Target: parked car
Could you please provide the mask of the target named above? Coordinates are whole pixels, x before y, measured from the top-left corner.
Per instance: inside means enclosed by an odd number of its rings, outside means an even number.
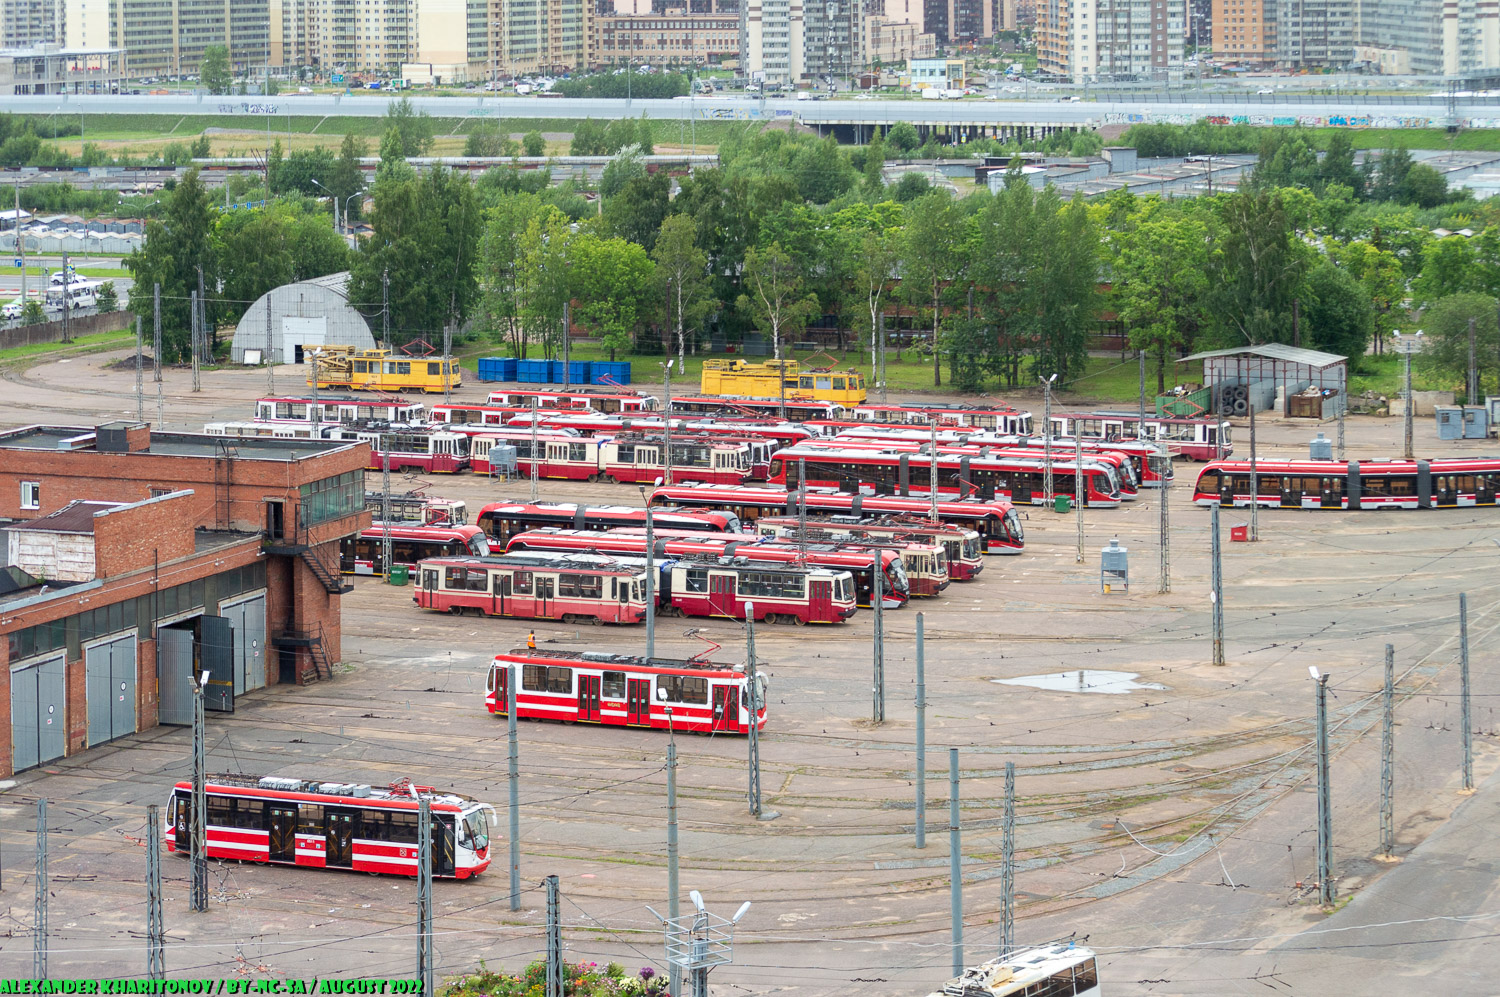
[[[8,320],[18,319],[22,316],[24,309],[24,304],[20,297],[11,301],[0,308],[0,316]]]
[[[50,277],[50,283],[55,286],[77,282],[81,279],[71,269],[65,272],[60,270],[52,273]]]

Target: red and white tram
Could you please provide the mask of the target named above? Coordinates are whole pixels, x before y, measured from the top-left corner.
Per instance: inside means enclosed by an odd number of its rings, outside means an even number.
[[[571,430],[539,430],[535,437],[537,469],[537,478],[548,479],[597,481],[600,477],[600,446],[606,441],[601,438],[584,437]],[[516,448],[517,475],[528,477],[532,474],[533,454],[533,433],[506,427],[496,430],[484,429],[471,437],[471,449],[475,471],[486,474],[490,470],[489,449],[497,443]]]
[[[522,409],[507,406],[452,403],[442,403],[431,406],[430,422],[440,424],[459,432],[461,427],[476,428],[481,427],[504,428],[510,419],[516,416]]]
[[[807,520],[807,539],[843,543],[865,543],[871,541],[889,541],[940,547],[945,554],[948,576],[955,581],[969,581],[977,578],[983,567],[979,536],[976,531],[916,517],[878,517],[834,516]],[[759,518],[755,524],[756,531],[766,536],[796,537],[799,529],[799,519],[790,515]]]
[[[773,460],[770,483],[796,489],[799,459],[806,462],[808,486],[883,494],[930,493],[929,473],[931,461],[926,455],[859,448],[831,449],[801,445],[780,450]],[[964,497],[975,493],[982,498],[1002,496],[1014,504],[1048,505],[1054,495],[1044,495],[1046,464],[1042,457],[972,457],[968,455],[938,454],[937,496]],[[1114,470],[1104,463],[1084,461],[1085,505],[1096,508],[1111,508],[1121,504],[1121,492]],[[1071,458],[1051,461],[1054,494],[1073,495],[1075,468]]]
[[[423,404],[411,402],[404,398],[394,397],[364,399],[347,396],[322,394],[316,399],[320,425],[335,425],[359,422],[380,421],[392,423],[419,424],[426,421]],[[283,397],[262,397],[256,401],[254,421],[262,423],[285,423],[309,426],[312,422],[314,399],[308,396],[287,396]]]
[[[646,573],[643,561],[616,559],[592,553],[565,553],[553,551],[524,551],[482,558],[438,558],[419,562],[414,601],[419,608],[452,613],[511,617],[526,619],[556,619],[568,624],[580,621],[633,624],[645,618]]]
[[[1069,436],[1078,431],[1085,439],[1096,438],[1111,441],[1116,439],[1137,438],[1153,442],[1165,443],[1170,453],[1195,461],[1205,461],[1227,458],[1232,454],[1231,422],[1216,418],[1161,417],[1148,416],[1142,425],[1139,413],[1100,411],[1085,413],[1053,413],[1051,419],[1055,436]]]
[[[654,488],[649,503],[668,512],[716,509],[732,513],[748,524],[765,515],[793,515],[798,511],[799,493],[778,488],[741,486],[688,485]],[[971,499],[938,501],[938,520],[978,532],[983,552],[990,554],[1020,554],[1024,548],[1024,528],[1010,503],[1002,499],[983,500]],[[824,489],[807,489],[804,500],[810,514],[821,516],[843,514],[859,516],[864,514],[924,517],[931,515],[931,500],[905,497],[862,495]]]
[[[850,572],[855,582],[855,604],[869,608],[874,588],[873,569],[879,563],[884,576],[882,582],[883,608],[896,609],[907,604],[910,587],[901,552],[827,543],[792,545],[736,536],[657,528],[653,523],[653,541],[658,555],[669,557],[744,558],[753,562],[808,565]],[[521,533],[510,540],[506,550],[593,551],[644,557],[647,549],[645,529],[627,528],[595,532],[547,528]]]
[[[1258,505],[1284,508],[1319,509],[1346,509],[1494,507],[1500,487],[1500,457],[1419,460],[1363,461],[1259,460],[1256,464]],[[1248,506],[1251,502],[1249,461],[1212,461],[1199,473],[1194,499],[1199,505]]]
[[[663,615],[722,617],[745,620],[748,606],[753,603],[754,619],[772,623],[842,623],[856,612],[851,573],[820,568],[754,563],[740,557],[727,564],[716,559],[681,559],[668,562],[661,571],[660,600]]]
[[[744,441],[720,440],[711,437],[683,438],[674,435],[670,441],[670,473],[674,481],[698,481],[720,484],[742,484],[751,474],[750,446]],[[599,473],[620,483],[651,482],[663,477],[664,455],[668,447],[664,436],[627,433],[601,441],[599,448]]]
[[[491,552],[485,534],[479,527],[465,524],[417,526],[401,523],[389,525],[393,565],[403,565],[413,569],[421,560],[437,557],[460,556],[486,556]],[[377,523],[362,531],[358,537],[346,537],[341,542],[341,571],[346,574],[379,575],[386,573],[382,558],[384,525]]]
[[[592,506],[569,503],[536,503],[500,502],[483,506],[475,520],[495,545],[503,545],[516,535],[529,530],[550,527],[595,531],[645,525],[646,509],[626,506]],[[690,510],[676,513],[652,512],[652,521],[656,527],[716,533],[740,533],[740,520],[732,513],[719,510]]]
[[[955,404],[933,403],[926,404],[893,405],[863,404],[856,407],[851,414],[856,422],[927,426],[935,423],[941,427],[967,427],[1004,433],[1026,435],[1032,431],[1032,413],[1017,410],[1011,407],[993,408]]]
[[[711,416],[717,419],[743,417],[759,419],[776,419],[785,418],[798,423],[818,419],[840,419],[850,410],[837,402],[802,398],[781,400],[773,398],[733,398],[710,396],[685,396],[671,398],[670,409],[673,416]]]
[[[515,693],[517,718],[705,733],[748,733],[752,711],[748,676],[737,666],[723,666],[695,659],[679,660],[596,652],[519,650],[496,655],[486,682],[485,703],[491,714],[507,716],[511,689]],[[764,730],[766,718],[766,676],[757,672],[755,729]]]
[[[505,389],[490,392],[487,399],[489,405],[529,409],[533,404],[542,409],[580,409],[606,413],[654,412],[660,405],[655,396],[618,389],[600,391],[576,388],[561,390]]]
[[[382,470],[388,461],[391,472],[417,470],[426,473],[456,473],[469,467],[470,438],[464,434],[413,428],[393,428],[389,430],[366,430],[343,428],[333,432],[330,438],[355,440],[369,444],[371,451],[369,469]]]
[[[435,876],[464,879],[483,873],[491,861],[489,832],[494,823],[494,808],[461,795],[401,781],[386,788],[360,784],[307,781],[293,778],[210,775],[206,781],[206,854],[212,858],[412,876],[418,873],[418,814],[422,797],[428,799],[431,816],[432,871]],[[165,832],[167,850],[185,855],[190,852],[192,783],[178,782],[168,802]]]

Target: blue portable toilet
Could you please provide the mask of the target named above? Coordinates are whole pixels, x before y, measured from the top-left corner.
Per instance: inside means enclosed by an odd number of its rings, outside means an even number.
[[[1456,406],[1436,406],[1435,415],[1439,440],[1455,440],[1463,438],[1464,433],[1463,420],[1463,410]]]

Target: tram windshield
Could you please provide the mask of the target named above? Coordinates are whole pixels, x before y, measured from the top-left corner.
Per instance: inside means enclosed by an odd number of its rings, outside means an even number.
[[[488,846],[489,841],[487,815],[484,809],[476,809],[462,815],[459,843],[480,851]]]
[[[1006,512],[1004,519],[1005,524],[1010,536],[1016,540],[1020,540],[1024,539],[1023,529],[1020,520],[1015,511],[1012,509]]]
[[[486,556],[490,554],[491,550],[485,535],[481,532],[476,534],[468,539],[467,543],[470,553],[476,556]]]
[[[910,589],[909,578],[902,559],[898,557],[891,562],[890,569],[894,588],[897,593],[904,595],[908,594]]]

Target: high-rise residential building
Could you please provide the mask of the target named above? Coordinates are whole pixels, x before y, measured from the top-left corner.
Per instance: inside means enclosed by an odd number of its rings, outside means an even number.
[[[868,39],[865,0],[804,0],[804,48],[803,71],[807,78],[817,81],[848,77],[862,70],[868,62],[866,47]]]
[[[206,47],[219,44],[228,48],[232,67],[242,70],[276,64],[279,55],[271,46],[271,14],[268,0],[181,0],[169,4],[158,0],[106,0],[108,46],[124,49],[130,75],[196,73]],[[74,37],[97,36],[101,10],[95,0],[67,0],[68,19],[89,24]]]
[[[655,12],[621,13],[618,6],[612,13],[596,13],[592,19],[591,68],[610,68],[631,65],[716,65],[737,55],[739,23],[738,11],[690,12],[679,6]]]
[[[503,4],[503,24],[500,61],[510,75],[518,76],[569,72],[588,65],[590,22],[594,14],[594,3],[583,0],[510,0]]]
[[[1187,0],[1038,0],[1036,33],[1039,71],[1066,77],[1079,83],[1097,79],[1166,79],[1182,72]]]
[[[1432,0],[1363,0],[1360,5],[1354,60],[1386,74],[1461,74],[1500,66],[1500,10],[1491,0],[1447,0],[1441,4]]]
[[[1254,66],[1269,64],[1275,60],[1275,0],[1212,0],[1211,18],[1212,30],[1211,48],[1214,56],[1220,63]]]
[[[913,59],[932,58],[936,52],[936,38],[925,29],[923,0],[870,0],[866,8],[865,24],[866,36],[865,49],[866,65],[888,67],[898,63],[908,63]]]
[[[750,79],[774,84],[794,83],[804,78],[805,32],[803,0],[741,0],[739,30],[739,49],[743,70]]]
[[[28,49],[43,45],[59,45],[65,41],[65,13],[62,0],[0,0],[0,49]]]
[[[1346,65],[1353,60],[1358,0],[1276,0],[1275,19],[1275,48],[1277,65],[1287,69],[1334,68]]]

